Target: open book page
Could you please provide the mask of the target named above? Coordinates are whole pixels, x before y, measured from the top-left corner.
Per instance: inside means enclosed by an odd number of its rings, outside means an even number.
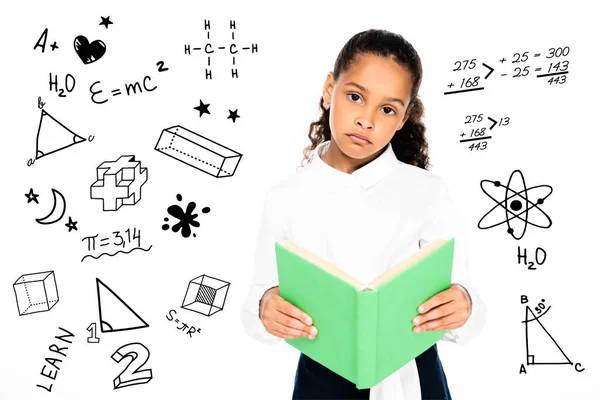
[[[291,241],[286,241],[281,243],[284,247],[300,256],[324,270],[356,287],[357,289],[362,290],[366,285],[339,268],[298,245]]]
[[[376,278],[370,283],[366,285],[339,268],[298,245],[291,241],[286,241],[281,244],[289,250],[297,254],[322,269],[354,286],[359,290],[374,290],[380,284],[390,279],[407,269],[444,244],[447,241],[439,239],[430,243],[425,247],[395,266],[391,268]]]
[[[377,286],[386,281],[392,278],[410,267],[444,244],[446,240],[439,239],[431,242],[424,248],[415,253],[401,262],[395,266],[389,269],[369,283],[367,288],[374,290]]]

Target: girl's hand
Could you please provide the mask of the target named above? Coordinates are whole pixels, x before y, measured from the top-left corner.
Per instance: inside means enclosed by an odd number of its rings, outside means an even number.
[[[312,319],[301,310],[279,296],[279,287],[277,286],[266,291],[263,296],[260,302],[259,317],[268,332],[278,337],[285,339],[289,339],[303,337],[308,337],[313,340],[317,333],[317,329],[312,324]]]
[[[418,310],[420,315],[413,319],[414,326],[413,331],[417,333],[420,332],[434,330],[448,330],[455,329],[464,325],[470,316],[472,301],[466,290],[461,286],[457,284],[452,284],[450,288],[436,294],[422,304]]]

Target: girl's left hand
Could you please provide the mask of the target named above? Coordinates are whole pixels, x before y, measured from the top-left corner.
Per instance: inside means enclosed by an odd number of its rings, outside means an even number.
[[[412,328],[415,333],[434,330],[448,330],[455,329],[464,325],[468,319],[471,313],[471,300],[466,289],[457,284],[452,284],[450,288],[438,293],[430,298],[421,305],[418,310],[420,314],[412,320],[416,328]]]

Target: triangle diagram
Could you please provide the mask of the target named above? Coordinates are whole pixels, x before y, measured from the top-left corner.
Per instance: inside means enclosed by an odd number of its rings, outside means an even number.
[[[76,134],[57,120],[44,110],[42,109],[36,140],[36,160],[53,153],[55,153],[79,143],[86,141],[84,138]]]
[[[99,315],[101,332],[105,333],[110,332],[124,331],[149,327],[147,323],[113,291],[100,280],[97,277],[97,288]]]
[[[527,351],[527,365],[544,364],[573,364],[540,321],[540,316],[536,317],[530,308],[526,305],[526,320],[525,324]]]

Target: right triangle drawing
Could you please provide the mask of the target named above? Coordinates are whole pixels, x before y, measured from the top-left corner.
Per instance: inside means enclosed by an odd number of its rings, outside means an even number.
[[[36,140],[36,160],[48,155],[62,150],[79,143],[86,141],[83,137],[79,136],[61,123],[44,110],[42,109]]]
[[[124,331],[149,327],[147,323],[113,291],[100,280],[96,278],[97,288],[99,315],[101,332],[105,333],[110,332]]]
[[[525,326],[527,357],[527,365],[554,364],[573,364],[567,356],[541,322],[539,316],[536,317],[530,307],[526,306]]]

